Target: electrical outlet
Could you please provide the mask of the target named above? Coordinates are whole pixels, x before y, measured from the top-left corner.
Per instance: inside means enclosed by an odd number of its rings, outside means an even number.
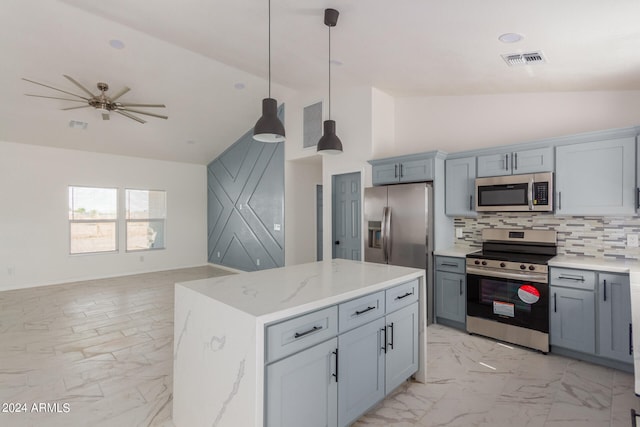
[[[281,225],[279,224],[274,224],[274,231],[281,231]]]
[[[140,262],[144,262],[145,259],[144,256],[141,255],[139,259]]]
[[[217,257],[220,258],[220,255],[221,257],[219,250],[217,253]]]
[[[256,262],[257,266],[260,266],[260,259],[258,258]]]
[[[639,236],[636,234],[628,234],[627,237],[627,247],[629,247],[634,248],[639,247]]]
[[[461,228],[455,228],[455,232],[456,238],[462,238],[463,236],[463,229]]]

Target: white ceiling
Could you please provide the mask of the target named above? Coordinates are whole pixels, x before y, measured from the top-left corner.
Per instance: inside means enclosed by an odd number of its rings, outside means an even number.
[[[254,124],[260,113],[260,100],[267,95],[267,0],[54,0],[44,1],[2,0],[0,19],[0,100],[0,140],[205,164],[214,158]],[[273,96],[279,100],[298,91],[325,90],[327,82],[327,29],[322,22],[324,9],[329,6],[341,11],[337,27],[332,30],[332,57],[344,64],[333,68],[334,85],[371,85],[397,96],[462,95],[505,93],[640,89],[640,2],[636,0],[399,0],[393,1],[371,0],[272,0],[272,58]],[[79,90],[61,75],[68,74],[92,90],[98,81],[107,81],[113,94],[126,85],[132,89],[120,101],[167,104],[167,109],[146,110],[169,115],[169,121],[149,117],[144,125],[117,115],[104,123],[93,109],[60,111],[72,102],[26,97],[25,93],[55,96],[63,94],[20,80],[24,77],[79,94]],[[542,50],[548,63],[509,68],[499,55]],[[499,34],[518,31],[525,39],[512,45],[498,41]],[[69,119],[89,122],[87,130],[70,129]],[[117,51],[108,44],[113,38],[125,42],[125,48]],[[243,90],[234,89],[236,82],[246,85]]]

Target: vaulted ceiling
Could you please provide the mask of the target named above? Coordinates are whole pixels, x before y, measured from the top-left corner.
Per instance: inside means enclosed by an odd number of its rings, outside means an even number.
[[[0,100],[0,140],[206,164],[251,127],[260,113],[260,101],[267,92],[267,0],[154,0],[55,0],[43,1],[3,0],[0,22]],[[371,85],[396,96],[415,96],[640,89],[640,3],[636,0],[482,0],[398,0],[393,2],[378,0],[272,0],[272,69],[274,97],[281,99],[299,91],[317,91],[327,87],[327,31],[322,22],[324,8],[333,7],[340,11],[338,26],[332,30],[332,56],[339,64],[332,68],[335,85]],[[25,93],[54,96],[61,93],[23,81],[23,77],[78,94],[83,93],[62,75],[69,75],[93,91],[99,81],[107,82],[113,94],[125,85],[132,89],[119,100],[123,102],[167,104],[167,109],[150,109],[169,116],[169,121],[146,116],[144,125],[115,114],[106,122],[95,109],[60,110],[76,104],[60,100],[26,97]],[[501,55],[541,51],[547,63],[508,67]],[[501,34],[512,32],[521,34],[524,40],[509,44],[497,40]],[[88,122],[87,130],[69,128],[69,120]],[[124,43],[122,50],[110,46],[111,39]]]

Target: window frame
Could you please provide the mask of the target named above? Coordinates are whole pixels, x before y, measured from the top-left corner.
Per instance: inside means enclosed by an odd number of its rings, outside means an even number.
[[[167,198],[167,191],[165,190],[141,188],[125,188],[123,193],[124,201],[124,214],[123,218],[124,222],[124,227],[125,253],[131,253],[147,251],[165,250],[167,246],[166,241],[166,229],[168,205]],[[164,193],[164,218],[151,217],[142,219],[130,219],[129,216],[128,201],[129,203],[128,194],[129,191],[146,191],[147,193],[154,192],[160,192]],[[135,249],[129,249],[128,244],[129,237],[128,234],[128,224],[139,222],[162,222],[163,226],[163,247],[154,247]]]
[[[98,189],[105,190],[115,190],[116,194],[115,203],[115,219],[77,219],[67,218],[68,224],[68,254],[71,256],[76,256],[102,254],[113,254],[119,252],[119,233],[120,211],[120,190],[116,187],[105,187],[82,185],[67,185],[67,193],[68,201],[67,206],[68,212],[74,212],[75,207],[71,195],[73,188]],[[72,252],[72,224],[91,224],[94,223],[115,224],[115,235],[114,250],[77,252]]]

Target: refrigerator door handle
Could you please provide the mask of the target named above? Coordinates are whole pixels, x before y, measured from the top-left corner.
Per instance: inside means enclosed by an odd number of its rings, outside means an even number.
[[[386,262],[389,263],[391,262],[391,241],[392,237],[391,232],[391,209],[390,207],[386,207],[386,213],[385,217],[386,225]]]
[[[388,207],[384,207],[383,210],[381,225],[382,243],[383,258],[385,263],[389,262],[388,261],[388,254],[387,249],[388,245],[387,238],[387,223]]]

